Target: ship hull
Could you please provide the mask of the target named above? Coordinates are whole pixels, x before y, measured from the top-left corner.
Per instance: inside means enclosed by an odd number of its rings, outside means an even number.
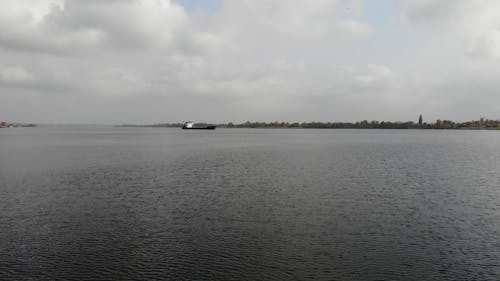
[[[182,129],[185,130],[215,130],[216,126],[212,126],[200,127],[184,127],[183,125]]]

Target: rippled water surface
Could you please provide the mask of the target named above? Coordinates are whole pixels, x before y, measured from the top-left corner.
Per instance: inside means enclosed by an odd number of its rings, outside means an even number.
[[[34,128],[0,129],[0,280],[98,280],[109,279],[132,280],[482,280],[500,280],[500,131],[366,130],[314,130],[218,129],[214,131],[184,131],[177,129],[90,127],[40,127]]]

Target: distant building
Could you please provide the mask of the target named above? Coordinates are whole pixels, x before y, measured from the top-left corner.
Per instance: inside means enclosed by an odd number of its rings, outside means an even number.
[[[418,125],[420,129],[421,127],[422,129],[423,122],[422,115],[419,115]]]
[[[9,126],[10,125],[6,122],[2,121],[0,123],[0,128],[8,128]]]

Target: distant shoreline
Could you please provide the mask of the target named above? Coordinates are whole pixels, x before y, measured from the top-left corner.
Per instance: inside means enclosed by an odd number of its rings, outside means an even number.
[[[464,122],[456,122],[448,120],[437,120],[433,123],[406,121],[408,122],[376,121],[368,121],[366,120],[354,122],[281,122],[252,122],[248,121],[243,123],[235,124],[231,122],[218,124],[195,123],[201,125],[214,125],[218,128],[259,128],[282,129],[435,129],[474,130],[500,130],[500,120],[492,120],[481,118],[480,120],[476,120]],[[158,124],[143,125],[129,124],[118,125],[115,127],[137,127],[160,128],[181,128],[183,123],[160,123]]]
[[[0,128],[10,128],[27,127],[37,127],[37,125],[36,124],[28,123],[10,123],[2,121],[0,123]]]
[[[482,131],[495,131],[500,130],[500,128],[351,128],[347,127],[343,128],[331,128],[309,127],[308,128],[302,127],[286,127],[288,128],[280,127],[230,127],[220,126],[216,125],[217,128],[232,129],[281,129],[285,130],[290,129],[301,129],[306,130],[310,129],[333,130],[464,130],[468,130],[475,131],[473,130]],[[130,128],[179,128],[181,127],[166,126],[144,125],[116,125],[113,127]]]

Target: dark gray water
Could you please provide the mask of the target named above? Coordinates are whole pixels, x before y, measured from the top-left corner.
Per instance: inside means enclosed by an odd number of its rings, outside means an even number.
[[[39,127],[0,130],[0,280],[101,280],[106,279],[137,280],[500,280],[500,131],[322,130],[221,129],[199,132],[165,129],[90,127],[69,128]]]

